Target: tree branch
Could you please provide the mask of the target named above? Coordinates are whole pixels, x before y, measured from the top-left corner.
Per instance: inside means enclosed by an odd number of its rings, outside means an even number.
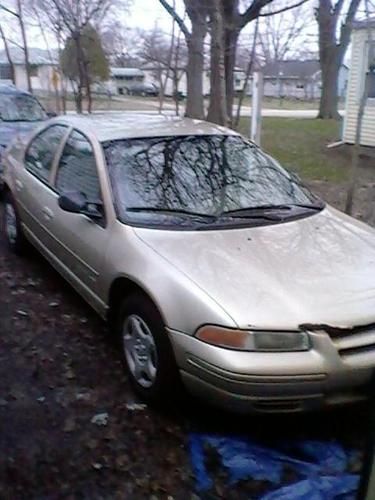
[[[238,26],[239,29],[243,29],[247,24],[258,16],[262,8],[264,7],[273,1],[274,0],[254,0],[245,12],[239,16],[238,16],[237,20]]]
[[[302,5],[309,1],[310,0],[301,0],[295,4],[270,12],[264,13],[259,13],[259,17],[267,17],[272,16],[276,14],[282,13],[289,10],[293,9]],[[338,1],[342,1],[344,0],[340,0]]]
[[[17,12],[13,11],[5,6],[1,4],[0,5],[0,9],[1,9],[10,14],[18,18],[19,18],[19,14]]]
[[[345,0],[338,0],[335,6],[334,5],[333,16],[337,18],[341,11]]]
[[[165,0],[159,0],[160,3],[165,9],[174,19],[187,39],[191,36],[191,35],[185,23],[182,18],[181,18],[173,7]]]

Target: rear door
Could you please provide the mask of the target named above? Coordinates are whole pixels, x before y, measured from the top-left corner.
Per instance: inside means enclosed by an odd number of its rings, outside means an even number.
[[[51,216],[50,212],[45,207],[49,206],[50,201],[55,195],[51,180],[54,164],[57,158],[57,154],[69,130],[67,126],[58,124],[54,124],[44,129],[32,138],[26,150],[24,160],[24,167],[15,169],[15,187],[17,203],[24,229],[28,235],[38,247],[43,247],[50,248],[52,243],[49,225]]]

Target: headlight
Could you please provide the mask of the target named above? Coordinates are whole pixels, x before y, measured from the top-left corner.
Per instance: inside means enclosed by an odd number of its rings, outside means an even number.
[[[305,351],[310,349],[310,338],[306,332],[296,331],[287,332],[285,331],[276,332],[260,331],[252,331],[229,329],[216,326],[207,325],[199,329],[196,333],[196,337],[201,340],[210,344],[230,349],[247,351],[276,352]]]

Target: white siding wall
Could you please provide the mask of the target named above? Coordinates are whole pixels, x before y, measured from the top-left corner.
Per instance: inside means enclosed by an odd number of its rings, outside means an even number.
[[[27,83],[27,79],[25,69],[23,65],[16,65],[15,68],[15,82],[17,87],[21,90],[27,90],[28,86]]]
[[[355,143],[356,124],[360,97],[363,90],[365,71],[365,59],[367,55],[366,47],[367,31],[363,29],[353,31],[352,42],[352,52],[347,95],[346,114],[343,131],[343,141],[349,143]],[[365,146],[375,146],[375,99],[370,99],[367,103],[363,120],[362,131],[360,143]]]
[[[49,91],[49,92],[53,91],[52,81],[52,77],[53,65],[39,65],[38,68],[38,76],[31,76],[31,82],[33,90]],[[15,67],[15,75],[16,85],[18,89],[24,90],[28,90],[26,70],[24,65],[17,64]]]

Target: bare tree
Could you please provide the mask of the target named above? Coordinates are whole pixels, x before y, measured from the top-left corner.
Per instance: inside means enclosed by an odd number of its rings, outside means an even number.
[[[338,111],[338,78],[345,54],[349,44],[353,21],[361,0],[350,0],[348,3],[343,0],[319,0],[319,5],[316,11],[316,19],[318,24],[319,34],[319,46],[320,62],[322,78],[322,89],[318,119],[336,119],[340,118]],[[340,19],[344,19],[339,30],[338,26]]]
[[[291,1],[287,4],[264,13],[263,10],[266,6],[276,1],[274,0],[245,0],[241,2],[240,0],[223,0],[224,10],[225,42],[225,66],[226,86],[227,108],[228,116],[231,122],[232,116],[234,93],[234,72],[238,39],[241,32],[247,25],[259,16],[268,17],[297,7],[307,2],[308,0]]]
[[[174,95],[178,89],[178,84],[185,70],[187,57],[186,45],[182,44],[180,38],[180,30],[177,36],[172,34],[171,38],[158,28],[154,28],[153,30],[144,32],[141,36],[141,48],[137,56],[145,63],[153,68],[154,79],[157,79],[160,92],[163,101],[168,85],[168,81],[172,81]]]
[[[105,20],[106,21],[96,26],[100,31],[103,47],[109,60],[110,60],[113,65],[121,67],[130,66],[134,66],[139,63],[138,52],[138,47],[142,42],[143,32],[135,28],[130,28],[121,20],[114,17],[114,16],[110,14]]]
[[[202,119],[204,115],[203,84],[204,56],[204,41],[207,33],[208,25],[208,13],[209,9],[206,1],[196,0],[184,0],[185,8],[191,24],[191,32],[188,28],[183,19],[171,5],[165,0],[158,0],[161,4],[176,21],[185,37],[188,49],[187,80],[187,92],[186,115],[190,117]]]
[[[266,63],[285,60],[287,58],[293,57],[300,53],[302,48],[307,46],[308,38],[308,31],[313,21],[313,12],[311,6],[305,4],[294,9],[270,16],[261,17],[258,39],[258,56]],[[273,6],[267,6],[263,11],[264,14],[270,12]],[[285,0],[280,5],[288,5]]]
[[[212,8],[212,0],[184,0],[187,12],[191,21],[192,31],[190,32],[178,14],[166,0],[158,0],[176,20],[186,37],[189,50],[188,79],[188,90],[187,115],[202,118],[203,112],[202,78],[204,57],[203,53],[204,41],[207,31],[207,18]],[[234,88],[234,72],[238,39],[243,28],[260,15],[269,16],[297,7],[309,0],[302,0],[292,1],[286,5],[268,13],[262,14],[262,8],[276,0],[224,0],[220,0],[222,7],[224,31],[224,59],[227,114],[231,122],[233,108]]]
[[[31,73],[30,68],[28,48],[27,40],[24,21],[22,2],[21,0],[17,0],[17,15],[20,27],[24,51],[26,72],[28,88],[29,92],[32,92]]]
[[[16,10],[11,9],[4,5],[0,3],[0,9],[16,18],[18,22],[20,29],[22,40],[22,47],[24,54],[26,75],[27,79],[27,83],[29,92],[32,92],[31,74],[30,69],[29,57],[27,40],[25,27],[23,7],[21,0],[16,0]]]
[[[89,75],[88,66],[82,44],[82,35],[86,27],[90,24],[97,26],[101,23],[111,8],[114,4],[114,0],[75,0],[74,2],[63,0],[36,0],[38,8],[42,10],[47,17],[50,25],[54,27],[58,26],[60,35],[64,37],[65,40],[70,39],[74,41],[76,49],[77,65],[79,77],[76,92],[76,108],[78,113],[82,112],[83,88],[85,88],[88,98],[88,104],[89,112],[91,109],[91,83]],[[124,0],[124,6],[127,5]]]
[[[5,36],[5,35],[2,27],[0,23],[0,34],[4,47],[6,55],[10,69],[11,79],[14,84],[16,83],[15,78],[15,70],[14,65],[9,48],[8,41]]]

